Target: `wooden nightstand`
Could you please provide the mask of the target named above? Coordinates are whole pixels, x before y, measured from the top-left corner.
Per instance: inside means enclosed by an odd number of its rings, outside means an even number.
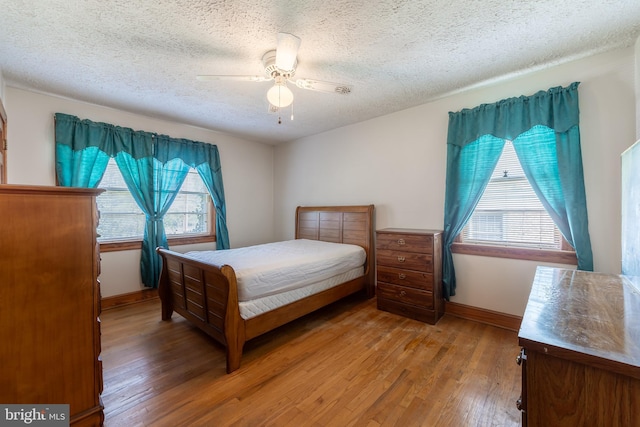
[[[442,260],[441,231],[435,230],[389,228],[376,231],[377,305],[378,309],[401,315],[428,323],[435,324],[444,313],[444,301],[442,297],[442,275],[441,270]]]

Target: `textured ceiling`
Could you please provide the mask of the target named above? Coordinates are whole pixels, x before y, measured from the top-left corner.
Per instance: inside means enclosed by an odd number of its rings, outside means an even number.
[[[270,143],[291,140],[423,104],[442,95],[506,75],[515,75],[591,54],[633,44],[640,34],[640,0],[439,0],[285,1],[263,0],[0,0],[0,69],[7,85],[64,96],[110,107],[234,134],[252,140]],[[196,81],[196,74],[247,75],[263,73],[261,56],[276,46],[277,32],[289,32],[301,38],[296,76],[352,85],[350,95],[318,93],[293,87],[295,120],[290,122],[288,109],[283,113],[282,125],[269,109],[265,96],[271,82]]]

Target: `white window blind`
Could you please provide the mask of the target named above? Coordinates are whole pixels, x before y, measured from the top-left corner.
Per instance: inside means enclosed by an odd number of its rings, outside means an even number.
[[[114,159],[110,159],[107,168],[98,188],[107,190],[97,197],[97,203],[100,213],[100,217],[98,229],[99,241],[104,243],[125,240],[142,239],[144,232],[145,216],[136,203],[128,189]],[[164,218],[165,233],[169,236],[185,236],[209,234],[211,229],[210,218],[210,210],[211,204],[209,194],[197,171],[191,169],[173,203]]]
[[[462,235],[462,241],[466,243],[488,244],[502,246],[547,249],[561,249],[562,243],[561,234],[549,216],[526,178],[511,142],[507,141],[490,181],[471,218],[463,230]]]

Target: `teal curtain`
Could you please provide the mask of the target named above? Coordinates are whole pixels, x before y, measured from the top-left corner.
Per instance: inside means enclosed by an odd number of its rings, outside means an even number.
[[[210,165],[213,163],[203,163],[195,167],[205,184],[215,204],[216,216],[216,237],[217,249],[226,249],[230,247],[226,221],[226,210],[224,192],[222,184],[222,176],[220,167],[213,169]],[[219,165],[219,158],[216,163]]]
[[[72,116],[56,115],[55,119],[56,161],[56,173],[59,186],[72,187],[95,188],[99,183],[105,171],[110,157],[105,151],[101,150],[99,146],[111,145],[112,134],[99,124],[87,123],[81,126],[76,126],[76,121]],[[83,141],[96,141],[96,145],[90,147]],[[73,149],[79,146],[84,149]]]
[[[59,184],[63,186],[96,187],[101,179],[109,159],[114,157],[132,195],[147,217],[141,257],[141,276],[145,286],[156,287],[160,271],[160,258],[155,251],[156,246],[168,247],[162,219],[173,201],[190,167],[197,169],[212,197],[216,211],[216,249],[229,249],[229,240],[226,222],[226,211],[220,159],[217,146],[200,142],[181,139],[81,119],[57,112],[55,116],[56,144],[56,171]]]
[[[504,146],[504,140],[490,135],[485,135],[463,147],[453,144],[447,144],[447,168],[445,198],[445,226],[443,234],[443,295],[448,301],[451,295],[455,295],[455,273],[450,249],[454,239],[460,233],[471,216],[481,197],[488,183],[498,161]]]
[[[552,218],[567,240],[576,250],[579,269],[593,270],[593,261],[589,235],[579,133],[578,81],[565,88],[557,87],[528,96],[506,99],[493,104],[484,104],[472,109],[466,109],[449,115],[443,244],[443,282],[444,294],[447,299],[455,294],[456,283],[451,246],[455,238],[466,224],[489,180],[505,140],[511,140],[527,177]]]
[[[592,251],[588,229],[588,221],[586,209],[586,196],[584,182],[581,149],[579,142],[579,130],[577,126],[572,127],[566,132],[560,134],[545,126],[539,125],[520,135],[513,141],[514,148],[527,178],[536,194],[566,240],[576,251],[578,262],[577,269],[593,271],[593,262]]]
[[[143,284],[148,287],[156,287],[158,282],[161,268],[161,259],[155,251],[157,247],[168,247],[163,220],[164,216],[175,198],[189,170],[189,166],[180,159],[173,159],[164,164],[151,157],[144,157],[136,159],[127,153],[121,152],[116,155],[116,161],[126,183],[134,199],[146,216],[145,229],[142,243],[141,260],[141,275]]]
[[[226,208],[221,165],[218,149],[211,149],[212,145],[201,143],[195,144],[191,141],[182,139],[171,139],[171,145],[161,145],[155,155],[159,161],[164,162],[172,158],[178,157],[189,166],[197,170],[209,192],[214,204],[216,216],[216,249],[227,249],[230,247],[226,221]],[[159,139],[164,138],[159,135]]]

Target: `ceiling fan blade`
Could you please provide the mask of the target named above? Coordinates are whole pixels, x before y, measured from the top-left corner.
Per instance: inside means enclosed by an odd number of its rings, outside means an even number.
[[[212,81],[217,80],[236,81],[240,81],[261,82],[270,80],[272,79],[264,76],[252,75],[197,75],[196,79],[200,81]]]
[[[296,56],[301,43],[301,39],[294,35],[286,33],[278,33],[277,39],[276,60],[276,66],[279,70],[286,71],[294,71],[296,64]]]
[[[304,79],[297,79],[295,82],[296,86],[300,88],[305,89],[321,92],[330,93],[336,93],[345,95],[350,93],[353,88],[349,85],[338,83],[328,82],[302,78]]]

